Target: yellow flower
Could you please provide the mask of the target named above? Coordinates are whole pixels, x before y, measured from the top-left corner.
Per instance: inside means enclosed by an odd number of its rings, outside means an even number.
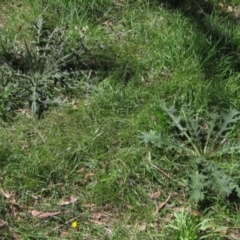
[[[75,221],[71,223],[71,228],[77,228],[77,224],[78,226],[77,221]]]

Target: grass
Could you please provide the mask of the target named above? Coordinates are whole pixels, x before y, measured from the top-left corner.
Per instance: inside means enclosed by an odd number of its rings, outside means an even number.
[[[35,119],[28,110],[19,110],[13,121],[1,121],[0,160],[0,185],[1,183],[0,220],[6,222],[0,230],[1,239],[182,239],[238,239],[240,222],[239,201],[232,196],[223,199],[217,196],[197,206],[189,200],[184,180],[190,167],[185,157],[178,154],[159,150],[150,145],[143,145],[138,137],[140,132],[165,130],[171,131],[159,105],[165,99],[169,104],[175,102],[179,107],[187,102],[195,112],[204,109],[208,113],[213,107],[226,108],[233,107],[239,109],[239,68],[238,57],[240,37],[237,14],[239,7],[238,1],[224,1],[225,6],[230,6],[234,9],[229,14],[223,7],[219,8],[219,1],[183,1],[177,5],[175,1],[113,1],[97,0],[88,2],[79,0],[37,1],[20,0],[0,2],[0,28],[2,35],[0,41],[5,47],[13,41],[20,45],[30,41],[33,33],[32,26],[35,20],[41,15],[47,20],[47,28],[66,27],[65,37],[70,46],[75,43],[79,34],[84,31],[86,45],[99,44],[109,54],[115,53],[113,66],[106,71],[102,69],[89,69],[88,75],[92,82],[83,81],[75,91],[65,93],[69,104],[61,107],[50,107],[41,120]],[[233,154],[224,158],[217,159],[222,168],[238,179],[238,154]],[[32,216],[33,210],[59,213],[44,219]],[[71,196],[77,199],[62,206],[58,203]],[[230,134],[236,141],[239,137],[239,128]],[[70,227],[73,221],[77,222],[77,228]],[[1,53],[0,66],[3,62]]]

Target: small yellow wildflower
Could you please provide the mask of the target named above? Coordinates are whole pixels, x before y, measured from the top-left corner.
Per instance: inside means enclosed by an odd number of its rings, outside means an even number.
[[[71,223],[71,228],[77,228],[77,224],[78,226],[77,221],[75,221]]]

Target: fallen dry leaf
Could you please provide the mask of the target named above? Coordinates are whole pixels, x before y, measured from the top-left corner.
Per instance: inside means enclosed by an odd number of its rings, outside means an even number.
[[[161,192],[159,191],[155,191],[157,192],[149,193],[148,195],[149,199],[153,200],[159,198],[161,196]]]
[[[43,212],[35,210],[32,210],[31,213],[32,216],[43,219],[46,218],[54,216],[59,214],[62,212]]]
[[[0,228],[3,228],[8,226],[8,223],[1,219],[0,220]]]
[[[95,207],[95,204],[94,204],[88,203],[90,204],[86,204],[82,205],[84,207],[89,208],[93,209],[91,208]]]
[[[83,167],[81,168],[76,172],[81,173],[85,172],[85,170],[87,170]]]
[[[68,196],[66,197],[65,197],[59,201],[61,202],[58,203],[58,205],[62,206],[72,204],[70,203],[75,203],[77,200],[78,199],[72,196]]]
[[[137,232],[142,232],[146,230],[146,223],[138,223],[134,226],[134,230]]]
[[[229,236],[234,240],[239,240],[240,238],[240,231],[238,230],[237,229],[234,233],[230,233]]]
[[[28,118],[33,118],[34,117],[31,111],[32,110],[26,109],[17,109],[16,112],[18,112],[24,115]]]
[[[92,172],[88,172],[90,173],[85,174],[84,179],[85,183],[89,178],[90,177],[94,175],[94,173]]]
[[[60,230],[59,233],[60,238],[62,238],[66,237],[69,233],[67,230]]]
[[[232,6],[225,4],[219,3],[218,5],[221,10],[228,13],[232,13],[234,10]]]
[[[187,212],[194,216],[196,216],[201,217],[202,215],[199,211],[190,209],[191,208],[176,207],[172,209],[177,212]]]
[[[15,198],[16,195],[14,191],[10,191],[4,190],[1,188],[0,187],[0,192],[6,199],[5,198],[5,203],[7,203],[9,208],[9,214],[12,216],[16,216],[16,210],[20,208],[21,208],[17,203],[16,199]]]
[[[73,100],[71,103],[73,109],[78,109],[77,105],[78,103],[78,101],[77,100]]]
[[[222,226],[221,227],[217,227],[214,231],[219,233],[219,235],[221,235],[226,236],[229,229],[228,227]]]
[[[91,215],[91,219],[99,221],[101,219],[102,215],[101,213],[92,213]]]
[[[4,191],[1,187],[0,192],[4,197],[8,199],[11,198],[15,197],[15,192],[11,191]]]
[[[227,12],[233,12],[233,8],[230,6],[227,7]]]
[[[15,240],[20,240],[21,239],[18,234],[14,233],[12,233],[12,238]]]

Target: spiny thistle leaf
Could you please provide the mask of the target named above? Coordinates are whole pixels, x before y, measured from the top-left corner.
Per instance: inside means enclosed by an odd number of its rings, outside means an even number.
[[[202,174],[197,171],[189,175],[189,179],[190,185],[189,183],[190,193],[190,199],[197,203],[198,202],[203,200],[205,196],[204,191],[205,185],[206,187],[206,182],[207,178],[206,176]]]
[[[162,133],[158,133],[155,131],[150,130],[150,132],[148,133],[144,132],[143,131],[139,137],[145,144],[151,143],[155,146],[159,148],[163,148],[162,147],[167,145],[167,142]]]
[[[217,132],[216,133],[214,138],[212,142],[215,144],[219,139],[223,137],[223,135],[226,135],[226,132],[230,132],[229,131],[234,129],[234,123],[237,123],[240,119],[239,115],[240,113],[240,112],[235,109],[229,108],[231,109],[227,112],[222,112],[220,116],[223,121],[222,125],[219,127],[219,131]]]

